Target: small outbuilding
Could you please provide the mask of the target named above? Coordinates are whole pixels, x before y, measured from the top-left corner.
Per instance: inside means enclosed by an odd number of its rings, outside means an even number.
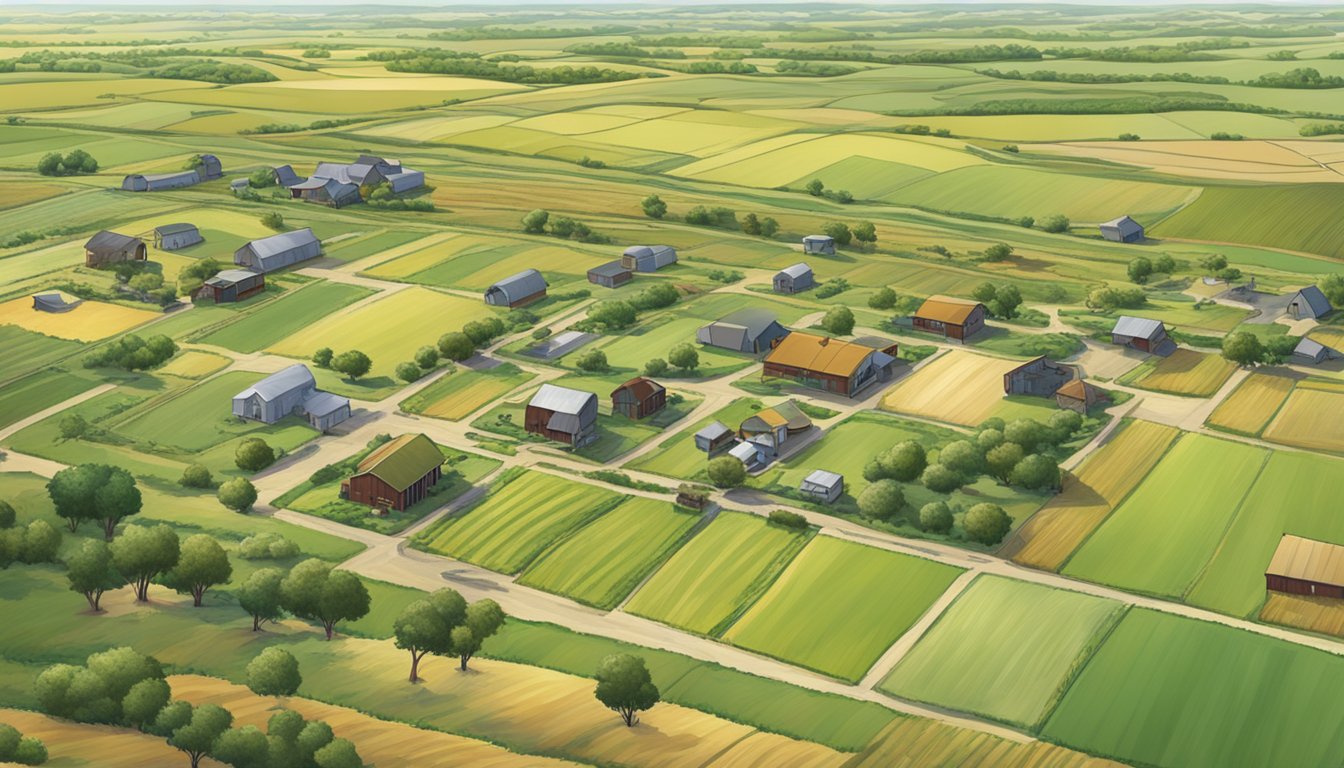
[[[1085,416],[1091,408],[1106,399],[1101,390],[1079,378],[1068,382],[1057,389],[1054,395],[1057,404],[1060,408],[1073,411]]]
[[[404,434],[380,446],[359,462],[354,473],[341,485],[341,496],[351,501],[369,506],[378,510],[405,510],[427,497],[430,490],[441,479],[444,456],[436,444],[424,434]]]
[[[804,237],[802,241],[804,253],[809,254],[813,254],[835,256],[835,242],[832,237],[825,235],[809,235]]]
[[[606,263],[588,270],[587,277],[590,283],[609,288],[615,288],[630,282],[633,278],[633,271],[625,266],[619,260]]]
[[[750,441],[736,443],[727,453],[742,463],[747,472],[754,472],[766,467],[768,459],[762,447]]]
[[[781,447],[787,442],[789,435],[789,418],[773,408],[766,408],[757,412],[743,421],[738,429],[738,437],[744,441],[754,443],[767,455],[772,457],[777,456]]]
[[[177,250],[201,243],[204,239],[197,227],[188,223],[179,223],[157,226],[154,230],[154,242],[157,249],[167,251]]]
[[[356,184],[315,176],[288,186],[292,198],[339,208],[362,202],[359,188]]]
[[[484,293],[484,301],[490,305],[512,308],[525,306],[546,298],[548,284],[540,272],[534,269],[527,269],[504,279],[490,286]]]
[[[127,261],[147,261],[147,247],[142,239],[106,230],[102,230],[93,236],[84,246],[86,252],[85,266],[96,267]]]
[[[802,482],[799,489],[802,494],[824,503],[833,503],[844,493],[844,480],[841,474],[823,470],[815,470],[806,477]]]
[[[714,421],[709,425],[696,432],[694,436],[695,445],[698,450],[710,454],[716,453],[726,447],[732,445],[735,441],[735,436],[732,430],[719,421]]]
[[[124,177],[121,187],[124,191],[143,192],[161,191],[182,188],[197,184],[202,181],[202,175],[196,170],[187,170],[164,174],[134,174]]]
[[[267,273],[322,255],[321,243],[309,227],[279,234],[251,241],[234,252],[234,263],[257,272]]]
[[[1317,365],[1337,356],[1335,351],[1312,339],[1304,337],[1299,340],[1292,353],[1292,362],[1300,364]]]
[[[775,274],[773,281],[773,289],[776,293],[793,294],[808,290],[815,286],[815,280],[812,268],[804,262],[800,262],[784,269]]]
[[[1294,319],[1317,319],[1333,311],[1333,307],[1322,291],[1315,285],[1309,285],[1296,292],[1289,300],[1286,309],[1287,315]]]
[[[249,179],[244,177],[236,178],[231,180],[229,185],[232,192],[237,195],[250,188],[251,184]]]
[[[266,377],[232,398],[232,412],[235,417],[272,424],[290,415],[304,415],[313,427],[324,432],[349,418],[351,414],[349,399],[318,390],[312,372],[304,364],[295,364]]]
[[[852,398],[873,382],[890,380],[895,357],[868,345],[797,331],[781,339],[764,359],[763,375],[790,379],[803,385],[847,396]]]
[[[1127,215],[1098,225],[1103,239],[1116,242],[1129,243],[1144,241],[1145,235],[1143,226]]]
[[[1006,395],[1026,395],[1051,398],[1065,384],[1075,379],[1075,371],[1069,366],[1054,362],[1042,355],[1031,360],[1004,374],[1004,390]]]
[[[231,303],[244,300],[265,290],[265,278],[264,274],[245,269],[223,270],[205,281],[195,295],[195,300],[206,300],[216,303]]]
[[[558,359],[600,338],[599,335],[572,330],[562,332],[549,337],[526,349],[524,353],[541,359],[552,360]]]
[[[937,295],[927,298],[913,317],[913,327],[918,330],[939,334],[945,337],[964,341],[984,329],[987,312],[986,306],[978,302]]]
[[[1159,320],[1123,315],[1117,319],[1112,331],[1112,342],[1117,345],[1125,346],[1145,352],[1166,356],[1175,350],[1175,344],[1169,338],[1164,324]]]
[[[623,383],[611,393],[612,407],[613,413],[622,415],[632,419],[642,419],[662,410],[666,405],[666,389],[660,384],[645,377],[637,377]]]
[[[634,272],[654,272],[677,262],[677,253],[674,247],[664,245],[636,245],[628,248],[624,251],[620,261],[622,266]]]
[[[544,383],[526,406],[524,427],[527,432],[541,435],[549,439],[580,447],[596,439],[597,433],[598,401],[596,394]]]
[[[59,291],[51,291],[33,295],[33,310],[52,313],[62,313],[71,311],[81,304],[82,300]]]
[[[697,330],[697,343],[748,354],[756,354],[770,350],[782,339],[790,334],[789,330],[780,325],[772,313],[758,309],[744,309],[730,314]]]
[[[273,175],[277,185],[289,188],[306,180],[302,177],[298,176],[294,171],[291,165],[286,164],[272,168]]]
[[[392,192],[398,194],[408,192],[425,186],[425,176],[423,171],[405,169],[400,171],[387,174],[385,178]]]
[[[196,168],[203,180],[210,180],[220,178],[223,176],[222,164],[218,157],[212,154],[203,154],[199,156],[201,164]]]
[[[1340,599],[1344,597],[1344,547],[1334,544],[1293,535],[1283,535],[1265,573],[1267,591]]]

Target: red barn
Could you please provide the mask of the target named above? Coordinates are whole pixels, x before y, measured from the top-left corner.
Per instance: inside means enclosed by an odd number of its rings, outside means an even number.
[[[1292,594],[1336,598],[1344,598],[1344,547],[1337,545],[1292,535],[1283,535],[1266,572],[1266,588],[1271,591]]]
[[[985,306],[977,302],[942,296],[932,296],[925,301],[913,317],[914,329],[940,334],[947,338],[964,340],[984,329],[987,312]]]
[[[666,391],[664,386],[644,377],[636,377],[622,384],[611,393],[613,413],[620,414],[632,419],[641,419],[663,409],[666,405]]]
[[[341,497],[378,509],[404,510],[425,498],[431,488],[439,481],[444,457],[432,440],[423,434],[406,434],[388,442],[374,450],[358,464],[355,474],[342,483]]]

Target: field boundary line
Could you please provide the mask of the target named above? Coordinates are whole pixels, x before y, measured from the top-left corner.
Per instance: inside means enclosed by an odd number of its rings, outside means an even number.
[[[1229,534],[1246,508],[1245,503],[1262,477],[1274,455],[1274,450],[1265,448],[1265,455],[1254,477],[1225,526],[1219,538],[1218,544],[1208,558],[1203,564],[1180,595],[1181,602],[1188,604],[1188,599],[1207,573],[1210,566],[1217,557],[1227,543]]]
[[[968,569],[958,576],[917,621],[890,646],[873,664],[858,683],[861,687],[876,690],[878,686],[914,648],[938,623],[952,607],[984,573],[974,569]]]
[[[682,549],[687,545],[716,519],[723,508],[716,504],[709,512],[702,514],[695,524],[687,531],[679,539],[655,565],[622,599],[612,610],[623,612],[626,606],[643,587]]]
[[[30,426],[57,414],[66,409],[73,407],[116,388],[116,384],[105,382],[63,401],[17,421],[5,427],[0,429],[0,441],[6,440],[18,432]]]
[[[1105,624],[1099,628],[1089,643],[1082,649],[1069,670],[1066,676],[1052,696],[1047,708],[1030,728],[1032,734],[1039,734],[1044,731],[1048,722],[1053,716],[1067,694],[1092,660],[1135,606],[1127,603],[1121,603],[1106,620]]]

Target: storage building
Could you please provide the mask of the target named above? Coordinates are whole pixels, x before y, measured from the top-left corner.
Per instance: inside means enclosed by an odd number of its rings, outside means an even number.
[[[597,438],[598,399],[595,394],[544,383],[526,406],[524,427],[527,432],[541,435],[549,439],[580,447]]]
[[[430,489],[440,480],[444,456],[436,444],[424,434],[404,434],[376,448],[358,464],[354,474],[342,483],[341,494],[343,498],[381,510],[405,510],[427,497]]]
[[[504,279],[490,286],[484,293],[484,299],[487,304],[512,308],[529,305],[545,298],[547,294],[547,283],[541,273],[534,269],[527,269]]]
[[[318,390],[313,376],[304,364],[295,364],[265,378],[233,397],[232,412],[235,417],[272,424],[290,415],[303,415],[315,429],[325,432],[351,416],[349,399]]]
[[[1293,295],[1290,299],[1286,309],[1288,316],[1297,319],[1317,319],[1327,314],[1333,310],[1332,305],[1320,289],[1314,284],[1303,288]]]
[[[321,255],[321,244],[310,228],[305,228],[251,241],[236,251],[234,255],[234,263],[258,272],[271,272]]]
[[[73,310],[82,303],[81,299],[63,293],[59,291],[51,291],[33,295],[33,310],[52,313],[61,313]]]
[[[1338,545],[1291,535],[1283,535],[1265,573],[1266,587],[1269,591],[1291,594],[1333,598],[1344,598],[1344,548]]]
[[[106,230],[102,230],[93,236],[84,246],[86,252],[85,266],[96,267],[127,261],[143,261],[147,259],[147,248],[142,239]]]
[[[1070,381],[1060,387],[1054,395],[1057,404],[1060,408],[1074,411],[1085,416],[1089,409],[1106,399],[1102,391],[1082,379],[1078,378]]]
[[[1098,225],[1104,239],[1116,242],[1131,243],[1142,241],[1145,237],[1144,227],[1127,215]]]
[[[272,168],[276,184],[283,187],[290,187],[305,180],[304,178],[297,175],[291,165],[287,164]]]
[[[808,290],[814,287],[815,283],[813,271],[808,264],[799,262],[776,273],[773,279],[773,288],[776,293],[793,294]]]
[[[964,341],[984,329],[987,311],[984,305],[977,302],[938,295],[927,298],[913,317],[913,327],[917,330],[939,334],[945,337]]]
[[[1004,374],[1004,390],[1006,395],[1026,395],[1044,397],[1051,397],[1064,385],[1075,378],[1075,371],[1069,366],[1057,363],[1042,355],[1031,360]]]
[[[608,288],[615,288],[625,284],[633,279],[633,271],[625,266],[618,260],[601,265],[587,271],[588,282]]]
[[[612,407],[613,413],[622,415],[632,419],[642,419],[663,409],[666,405],[666,388],[656,382],[644,377],[637,377],[623,383],[611,393]]]
[[[852,397],[874,382],[890,380],[895,358],[884,351],[863,344],[797,331],[787,335],[771,350],[764,360],[763,375],[790,379],[807,386]]]
[[[1164,325],[1161,321],[1130,316],[1119,316],[1112,330],[1112,340],[1114,344],[1164,356],[1169,355],[1175,348],[1175,344],[1169,338]]]
[[[160,250],[171,251],[182,249],[203,242],[203,237],[196,226],[186,223],[179,223],[159,226],[154,229],[155,247]]]
[[[719,421],[714,421],[709,425],[696,432],[694,436],[694,441],[697,449],[703,452],[712,454],[728,446],[732,445],[735,440],[735,436],[732,430]]]
[[[637,245],[626,248],[621,259],[621,265],[626,268],[635,272],[653,272],[677,262],[677,253],[673,247],[665,245]]]
[[[802,241],[804,253],[809,254],[829,255],[831,256],[835,255],[835,243],[832,237],[825,235],[809,235],[804,237]]]
[[[779,340],[789,335],[789,330],[780,325],[772,313],[758,309],[744,309],[730,314],[697,330],[697,342],[703,344],[733,351],[757,354],[771,349]]]
[[[359,187],[354,184],[315,176],[307,180],[295,183],[289,187],[292,198],[326,205],[337,208],[362,202]]]
[[[1292,362],[1300,364],[1317,365],[1338,355],[1333,350],[1310,338],[1304,337],[1299,340],[1292,353]]]
[[[774,408],[766,408],[757,412],[743,421],[739,426],[738,437],[743,441],[756,444],[762,452],[771,457],[778,456],[780,448],[787,442],[789,435],[788,427],[789,419]]]
[[[799,489],[801,493],[823,503],[833,503],[844,493],[844,480],[841,474],[823,470],[815,470],[806,477],[802,482]]]
[[[212,154],[202,154],[200,157],[201,163],[197,169],[200,175],[203,180],[210,180],[220,178],[223,176],[222,164],[218,157]]]
[[[164,174],[134,174],[124,177],[121,188],[126,191],[141,192],[161,191],[187,187],[200,183],[203,179],[195,169]]]
[[[223,270],[205,281],[195,295],[196,300],[207,300],[217,304],[241,301],[265,290],[265,275],[245,269]]]
[[[755,472],[765,467],[768,462],[767,456],[761,446],[751,442],[738,442],[727,453],[742,463],[747,472]]]

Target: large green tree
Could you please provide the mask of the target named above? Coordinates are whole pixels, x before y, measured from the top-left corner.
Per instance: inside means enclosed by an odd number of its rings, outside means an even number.
[[[595,696],[601,703],[619,714],[628,728],[638,723],[638,712],[650,709],[660,700],[660,695],[642,658],[629,654],[616,654],[605,657],[600,663],[595,675],[597,682]]]
[[[212,752],[220,738],[231,728],[233,717],[229,711],[217,705],[210,704],[194,707],[186,702],[178,701],[172,703],[161,712],[155,724],[155,731],[166,737],[168,743],[188,756],[192,768],[198,768],[201,760]]]
[[[105,537],[109,541],[114,537],[116,525],[127,517],[139,513],[142,503],[141,495],[133,477],[124,469],[101,464],[83,464],[59,470],[46,485],[57,515],[66,520],[71,532],[76,532],[80,524],[87,520],[101,521]]]
[[[461,671],[467,670],[469,660],[479,651],[485,640],[497,633],[505,621],[505,615],[501,607],[494,600],[484,599],[471,604],[467,609],[464,623],[454,628],[451,636],[454,655],[458,657]]]
[[[281,583],[283,603],[286,609],[295,616],[320,623],[324,628],[327,640],[332,639],[337,623],[346,620],[356,620],[366,615],[370,607],[370,596],[364,585],[354,573],[335,569],[329,564],[317,559],[308,559],[296,565]]]
[[[66,558],[67,576],[71,590],[84,595],[91,611],[99,613],[101,596],[107,591],[118,589],[126,584],[126,580],[114,565],[111,550],[106,541],[86,540]]]
[[[459,593],[450,589],[441,589],[431,594],[428,598],[415,601],[406,606],[392,625],[396,647],[409,651],[411,658],[409,682],[417,683],[420,662],[426,654],[448,655],[454,652],[453,633],[467,618],[467,604]]]
[[[285,577],[285,572],[277,568],[263,568],[252,573],[241,586],[236,594],[240,607],[247,611],[253,620],[253,631],[260,631],[263,622],[276,621],[284,615],[282,592],[282,583]]]
[[[182,543],[177,564],[165,578],[165,582],[178,591],[192,594],[194,607],[200,607],[205,593],[210,587],[226,583],[232,575],[232,566],[224,549],[213,537],[206,534],[194,534]]]
[[[138,602],[148,602],[147,590],[151,582],[172,569],[178,562],[180,547],[177,533],[166,524],[160,524],[152,527],[142,526],[130,526],[111,546],[113,565],[133,586]]]

